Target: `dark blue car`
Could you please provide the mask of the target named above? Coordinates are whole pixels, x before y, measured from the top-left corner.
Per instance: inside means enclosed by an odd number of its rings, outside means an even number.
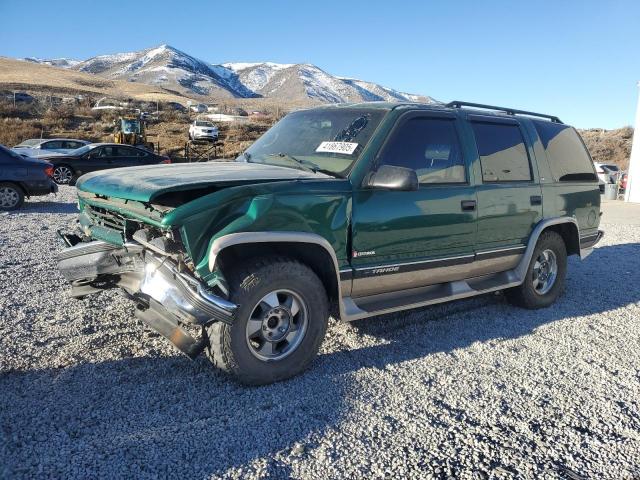
[[[0,210],[15,210],[21,206],[25,197],[44,195],[57,192],[59,187],[52,181],[53,165],[47,161],[23,157],[0,144]]]

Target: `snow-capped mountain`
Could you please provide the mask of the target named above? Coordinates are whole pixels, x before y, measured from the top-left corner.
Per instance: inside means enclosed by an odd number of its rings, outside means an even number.
[[[434,102],[430,97],[403,93],[371,82],[334,76],[311,64],[282,64],[269,62],[209,64],[168,45],[162,45],[140,51],[97,56],[84,61],[61,59],[56,60],[24,59],[89,73],[111,79],[117,79],[154,85],[192,97],[223,98],[240,98],[263,97],[279,99],[286,101],[333,103],[368,101],[411,101]]]
[[[234,83],[218,68],[167,45],[157,47],[134,52],[97,56],[81,62],[72,67],[76,70],[113,79],[119,79],[161,86],[181,93],[193,95],[219,97],[251,97],[256,95],[239,83]]]
[[[429,102],[434,101],[428,97],[408,94],[384,87],[374,83],[334,76],[311,64],[282,64],[267,62],[261,63],[227,63],[222,65],[237,74],[243,85],[262,96],[271,98],[294,99],[306,98],[326,103],[333,103],[367,101],[418,101]]]
[[[32,57],[27,57],[22,60],[28,61],[33,63],[37,63],[62,68],[69,68],[73,67],[81,61],[66,58],[50,59],[43,59]]]

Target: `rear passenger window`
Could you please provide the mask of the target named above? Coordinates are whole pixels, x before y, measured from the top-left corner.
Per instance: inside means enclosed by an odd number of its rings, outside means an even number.
[[[475,136],[482,169],[483,182],[497,182],[530,181],[532,177],[529,159],[523,137],[518,125],[514,124],[498,123],[471,122]]]
[[[594,171],[593,164],[583,143],[575,130],[567,125],[544,121],[533,121],[546,152],[552,174],[557,181],[597,181]]]
[[[61,141],[53,141],[49,142],[46,142],[42,144],[41,149],[49,150],[54,149],[59,149],[63,148],[62,143]]]
[[[393,135],[378,162],[379,165],[388,165],[404,167],[415,170],[420,184],[451,183],[466,183],[466,175],[460,147],[453,120],[415,117],[404,122]]]

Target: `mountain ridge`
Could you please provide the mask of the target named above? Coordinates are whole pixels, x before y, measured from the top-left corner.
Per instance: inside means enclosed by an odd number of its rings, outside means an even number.
[[[184,95],[204,99],[257,98],[261,97],[287,101],[305,101],[311,103],[336,103],[370,101],[415,101],[427,103],[436,102],[431,97],[402,92],[369,81],[332,75],[315,65],[307,63],[289,64],[270,62],[232,62],[213,64],[203,61],[167,44],[136,51],[94,56],[86,60],[60,59],[42,59],[30,57],[23,60],[91,74],[107,79],[143,83],[176,91]]]

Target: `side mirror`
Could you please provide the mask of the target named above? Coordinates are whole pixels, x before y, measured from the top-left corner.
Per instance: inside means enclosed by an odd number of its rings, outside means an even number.
[[[365,186],[374,189],[382,189],[406,191],[416,191],[419,187],[418,177],[415,171],[409,168],[387,165],[382,165],[376,171],[369,174],[365,180]]]

